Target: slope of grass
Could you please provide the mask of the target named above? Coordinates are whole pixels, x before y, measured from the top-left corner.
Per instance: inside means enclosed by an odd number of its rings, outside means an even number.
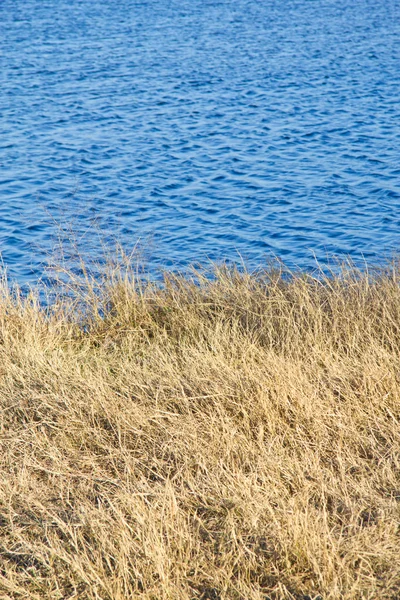
[[[278,270],[252,275],[217,268],[214,279],[198,274],[193,280],[167,275],[163,285],[139,285],[131,275],[110,276],[98,292],[88,283],[76,297],[57,301],[46,312],[31,295],[27,300],[11,293],[4,283],[0,304],[0,595],[1,599],[158,600],[396,599],[400,597],[400,292],[398,267],[373,275],[350,268],[330,277],[288,276]]]

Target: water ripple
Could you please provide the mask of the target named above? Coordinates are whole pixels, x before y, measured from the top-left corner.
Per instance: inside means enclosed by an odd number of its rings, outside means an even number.
[[[0,41],[0,250],[11,275],[23,282],[32,282],[42,275],[44,260],[60,233],[57,223],[73,227],[85,250],[94,256],[101,251],[100,233],[106,241],[116,238],[129,248],[140,239],[149,245],[150,265],[181,266],[204,258],[238,260],[238,252],[254,267],[272,253],[303,267],[312,265],[314,253],[321,262],[329,252],[378,261],[399,247],[400,156],[400,20],[400,1],[300,0],[261,2],[254,0],[207,2],[203,0],[124,0],[114,3],[86,0],[4,0],[0,5],[1,34]]]

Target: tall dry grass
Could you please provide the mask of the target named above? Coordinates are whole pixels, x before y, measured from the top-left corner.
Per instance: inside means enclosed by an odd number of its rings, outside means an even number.
[[[3,285],[0,303],[0,429],[1,433],[0,526],[0,598],[5,599],[153,600],[400,599],[400,273],[397,265],[373,274],[348,267],[329,277],[286,274],[277,268],[255,275],[219,268],[212,279],[199,273],[191,279],[166,275],[163,285],[141,284],[129,273],[113,273],[96,291],[88,275],[74,293],[54,301],[49,311],[40,307],[34,293],[25,299]]]

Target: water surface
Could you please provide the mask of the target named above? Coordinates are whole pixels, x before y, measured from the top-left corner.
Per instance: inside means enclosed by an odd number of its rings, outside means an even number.
[[[61,224],[74,229],[84,250],[94,256],[101,251],[101,243],[118,239],[130,250],[139,239],[144,240],[151,268],[181,266],[204,258],[236,260],[239,252],[251,267],[260,266],[267,256],[277,255],[292,265],[311,266],[314,253],[322,262],[329,252],[377,262],[399,247],[400,153],[400,0],[263,0],[118,0],[1,0],[0,11],[0,249],[11,276],[22,282],[35,281],[42,273],[46,253],[51,252]]]

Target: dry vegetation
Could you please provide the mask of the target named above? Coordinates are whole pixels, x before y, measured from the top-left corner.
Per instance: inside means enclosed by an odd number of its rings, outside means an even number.
[[[212,281],[199,273],[193,280],[166,276],[164,285],[138,284],[132,275],[115,274],[98,289],[80,287],[76,296],[53,303],[50,312],[40,308],[33,295],[24,300],[4,286],[0,303],[0,599],[159,600],[400,599],[400,272],[397,266],[371,275],[348,268],[335,277],[290,276],[277,270],[251,275],[220,268]]]

